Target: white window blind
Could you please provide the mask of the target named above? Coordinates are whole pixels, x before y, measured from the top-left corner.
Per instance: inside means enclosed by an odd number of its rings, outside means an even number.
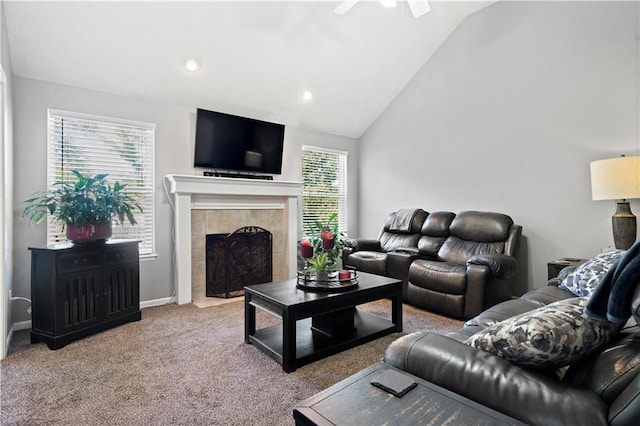
[[[303,146],[302,176],[303,180],[303,223],[304,235],[312,235],[312,230],[317,229],[316,222],[324,224],[333,213],[337,213],[339,230],[347,234],[347,153],[345,152],[313,147]]]
[[[74,179],[71,170],[76,170],[85,175],[92,176],[102,173],[108,174],[106,179],[111,185],[117,181],[128,186],[125,191],[135,196],[139,203],[143,206],[144,212],[134,211],[137,225],[131,225],[126,219],[124,224],[114,224],[112,239],[140,239],[140,256],[154,255],[154,149],[155,125],[151,124],[49,109],[48,114],[48,186],[56,182]],[[48,221],[47,236],[49,243],[66,241],[65,235],[59,224]]]

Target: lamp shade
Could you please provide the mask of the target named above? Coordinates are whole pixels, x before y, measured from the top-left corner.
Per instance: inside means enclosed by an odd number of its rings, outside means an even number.
[[[613,158],[595,161],[590,163],[591,175],[592,199],[597,200],[629,199],[640,198],[640,156],[624,157]]]

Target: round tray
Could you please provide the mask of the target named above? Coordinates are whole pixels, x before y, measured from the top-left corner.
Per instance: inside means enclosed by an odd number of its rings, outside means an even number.
[[[350,275],[349,278],[340,279],[337,272],[332,273],[326,278],[319,279],[316,273],[305,271],[297,271],[297,287],[306,291],[329,292],[338,292],[351,290],[358,286],[358,273],[354,270],[349,270]]]

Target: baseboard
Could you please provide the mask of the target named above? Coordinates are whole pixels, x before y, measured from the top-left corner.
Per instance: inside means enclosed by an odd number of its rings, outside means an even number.
[[[8,334],[7,339],[7,349],[9,346],[14,332],[26,329],[30,329],[32,324],[31,320],[27,320],[29,321],[24,321],[13,323]],[[145,301],[140,303],[140,309],[144,308],[169,304],[174,302],[174,297],[164,298]]]
[[[5,348],[5,353],[1,354],[2,355],[0,358],[0,359],[4,359],[7,355],[11,342],[14,333],[14,329],[12,325],[6,337]]]
[[[27,320],[29,321],[24,321],[13,323],[11,330],[9,334],[12,335],[13,332],[31,328],[32,320]]]
[[[174,303],[176,298],[172,297],[168,297],[166,298],[156,299],[145,301],[140,302],[140,307],[141,309],[150,307],[159,306],[167,304]]]

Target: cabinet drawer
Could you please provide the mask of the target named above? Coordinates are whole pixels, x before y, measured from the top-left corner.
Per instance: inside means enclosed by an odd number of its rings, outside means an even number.
[[[128,247],[116,248],[105,251],[105,264],[108,265],[116,263],[138,261],[138,250],[137,246]]]
[[[101,266],[101,256],[100,252],[96,251],[94,252],[88,252],[77,254],[61,255],[58,259],[58,267],[59,273],[74,272],[85,269],[93,268]]]

